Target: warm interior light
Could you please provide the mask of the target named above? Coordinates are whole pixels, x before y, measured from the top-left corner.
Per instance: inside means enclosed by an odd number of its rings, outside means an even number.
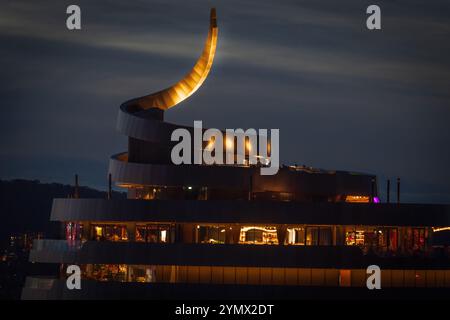
[[[161,242],[166,242],[167,231],[166,230],[162,230],[161,233]]]
[[[233,148],[234,146],[233,140],[231,138],[227,138],[225,139],[225,143],[226,149],[228,149],[229,150]]]
[[[213,138],[211,138],[208,143],[205,149],[205,150],[210,151],[212,151],[214,147],[215,143],[215,139]]]
[[[261,244],[278,244],[277,231],[276,227],[272,226],[243,226],[240,231],[240,243]],[[263,232],[256,237],[255,231]]]
[[[97,236],[101,237],[102,235],[102,229],[104,228],[96,226],[95,228],[95,232]]]
[[[206,150],[211,151],[212,150],[214,146],[214,142],[212,141],[210,141],[207,146],[206,149]]]
[[[249,150],[249,153],[252,149],[252,146],[249,140],[247,140],[246,143],[246,148],[248,152]]]
[[[432,228],[433,232],[447,231],[450,231],[450,227],[440,227],[436,228],[434,227]]]
[[[259,230],[266,232],[276,232],[276,227],[271,227],[253,226],[246,226],[241,228],[241,232],[247,232],[247,231],[252,229]]]
[[[356,203],[368,203],[370,199],[369,200],[369,196],[353,195],[347,195],[345,199],[345,202]]]

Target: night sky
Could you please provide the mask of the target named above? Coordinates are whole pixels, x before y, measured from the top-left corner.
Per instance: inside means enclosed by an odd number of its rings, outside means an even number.
[[[109,155],[126,150],[127,138],[115,130],[119,105],[127,99],[160,90],[174,83],[188,72],[200,54],[208,31],[210,7],[217,7],[219,42],[212,70],[202,87],[189,99],[166,113],[166,120],[191,126],[194,120],[203,120],[204,127],[227,128],[279,128],[281,141],[280,162],[286,164],[303,164],[315,167],[373,173],[378,175],[383,201],[386,178],[402,178],[402,201],[450,204],[450,2],[446,0],[360,1],[260,1],[118,1],[46,1],[0,0],[0,129],[1,179],[24,178],[52,182],[72,183],[74,173],[80,174],[80,184],[105,189]],[[66,27],[66,7],[71,4],[80,5],[82,12],[82,31],[69,31]],[[380,5],[382,13],[382,31],[369,31],[366,27],[366,7],[371,4]]]

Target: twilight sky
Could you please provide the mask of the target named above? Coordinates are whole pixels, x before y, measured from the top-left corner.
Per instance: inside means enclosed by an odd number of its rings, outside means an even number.
[[[297,163],[322,168],[377,173],[383,200],[386,178],[402,177],[402,199],[409,202],[427,202],[450,203],[450,2],[446,0],[420,1],[416,0],[238,1],[178,1],[158,0],[122,1],[0,0],[0,160],[0,179],[24,178],[69,183],[75,172],[80,174],[80,184],[105,189],[109,155],[126,150],[127,139],[115,130],[118,107],[125,100],[165,88],[180,79],[192,66],[201,52],[208,28],[210,7],[217,7],[219,40],[213,69],[204,84],[190,99],[165,113],[168,121],[189,125],[202,119],[205,127],[226,128],[280,128],[280,159],[283,164]],[[382,31],[368,31],[365,25],[366,9],[369,4],[378,4],[382,11]],[[66,6],[78,4],[82,11],[82,31],[66,30]]]

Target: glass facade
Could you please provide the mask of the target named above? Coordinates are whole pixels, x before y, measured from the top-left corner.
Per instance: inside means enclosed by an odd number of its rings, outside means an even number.
[[[174,227],[170,225],[158,224],[148,224],[144,225],[138,224],[137,223],[135,231],[135,239],[137,242],[160,243],[169,243],[174,242],[175,236],[175,232]]]
[[[225,243],[226,239],[226,230],[224,226],[210,226],[198,225],[196,228],[196,242],[199,243],[221,244]]]
[[[278,244],[277,229],[275,226],[246,226],[241,228],[240,235],[240,243],[249,244]]]
[[[287,244],[294,245],[305,245],[305,228],[303,227],[294,227],[292,228],[287,228]]]
[[[229,189],[217,187],[203,186],[192,186],[188,185],[180,186],[165,186],[157,185],[153,186],[143,185],[132,185],[122,184],[118,186],[126,188],[129,199],[152,200],[248,200],[281,201],[332,202],[363,203],[370,203],[371,198],[368,194],[364,195],[328,194],[319,195],[315,194],[308,194],[291,192],[267,191],[251,191],[249,195],[249,189],[243,188],[233,188]],[[372,200],[379,199],[376,197]]]
[[[306,229],[306,245],[311,246],[315,246],[319,245],[324,246],[332,245],[332,232],[331,227],[308,226],[308,227],[304,228]]]
[[[64,230],[66,240],[71,241],[125,241],[155,243],[173,243],[178,241],[190,243],[217,244],[295,245],[312,246],[359,246],[365,254],[372,253],[384,256],[389,255],[406,255],[425,254],[431,249],[431,241],[430,237],[433,233],[432,228],[383,226],[301,225],[282,226],[278,225],[247,225],[225,224],[202,224],[198,225],[190,224],[158,223],[134,223],[118,224],[112,223],[66,222]],[[187,239],[185,234],[193,234],[191,241]]]
[[[71,241],[82,240],[83,232],[83,224],[74,222],[67,222],[65,228],[65,236],[66,240]]]
[[[92,238],[97,241],[128,241],[128,234],[126,225],[99,224],[91,225],[92,233]]]
[[[127,265],[90,264],[81,266],[83,278],[101,281],[136,282],[151,283],[198,283],[221,284],[262,285],[322,286],[361,287],[366,287],[367,274],[365,269],[298,268],[277,268],[265,267],[201,266],[153,265]],[[383,269],[381,275],[383,287],[450,287],[450,270],[432,270],[412,269],[408,270],[400,269]]]

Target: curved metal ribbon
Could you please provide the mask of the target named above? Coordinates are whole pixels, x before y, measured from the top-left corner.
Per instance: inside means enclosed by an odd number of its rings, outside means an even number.
[[[212,8],[210,15],[210,25],[208,34],[202,54],[190,72],[181,80],[170,87],[152,94],[138,98],[133,101],[133,106],[144,110],[152,108],[158,108],[163,110],[167,110],[191,96],[202,84],[208,75],[213,63],[217,44],[218,32],[215,8]]]

